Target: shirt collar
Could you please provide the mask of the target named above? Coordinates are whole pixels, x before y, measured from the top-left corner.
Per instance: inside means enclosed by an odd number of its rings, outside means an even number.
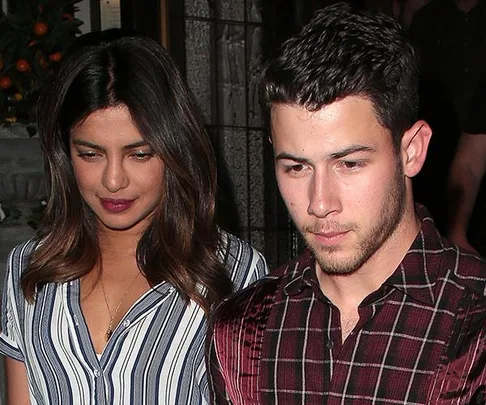
[[[416,204],[416,213],[421,223],[421,227],[414,241],[400,264],[393,274],[385,281],[384,285],[393,286],[413,298],[423,303],[433,305],[436,300],[435,287],[438,270],[443,266],[443,260],[444,242],[437,229],[429,213],[425,207]]]
[[[416,204],[416,213],[421,222],[421,228],[406,255],[396,270],[383,284],[385,291],[381,295],[385,294],[392,288],[396,288],[412,298],[425,304],[434,305],[436,298],[434,291],[438,269],[442,267],[443,240],[440,236],[430,215],[425,207]],[[318,282],[315,273],[315,259],[307,248],[299,257],[286,266],[286,277],[284,293],[290,296],[298,295],[305,289],[314,286]],[[377,297],[373,292],[368,298],[375,300]]]

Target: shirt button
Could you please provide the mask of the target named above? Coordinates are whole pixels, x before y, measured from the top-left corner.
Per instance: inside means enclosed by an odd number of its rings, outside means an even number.
[[[122,326],[126,328],[130,326],[131,323],[129,319],[127,319],[123,322]]]
[[[94,373],[94,375],[96,378],[100,377],[101,374],[99,370],[95,369],[93,373]]]
[[[331,350],[333,348],[334,344],[332,340],[327,340],[325,344],[328,349]]]

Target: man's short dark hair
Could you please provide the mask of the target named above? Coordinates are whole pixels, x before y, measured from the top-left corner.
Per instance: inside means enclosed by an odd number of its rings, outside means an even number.
[[[320,9],[300,33],[287,40],[282,46],[275,57],[268,62],[261,81],[261,95],[263,108],[268,114],[273,104],[294,104],[312,111],[316,111],[333,102],[349,96],[362,96],[373,103],[378,119],[383,126],[390,130],[395,147],[399,146],[403,134],[417,120],[418,102],[418,56],[405,32],[398,22],[383,14],[366,10],[360,7],[342,2]]]

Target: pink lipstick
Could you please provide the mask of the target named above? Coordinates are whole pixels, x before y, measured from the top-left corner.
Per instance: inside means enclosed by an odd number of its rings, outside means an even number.
[[[125,211],[129,209],[133,203],[134,201],[135,200],[119,199],[100,199],[103,207],[105,210],[114,213],[120,213]]]

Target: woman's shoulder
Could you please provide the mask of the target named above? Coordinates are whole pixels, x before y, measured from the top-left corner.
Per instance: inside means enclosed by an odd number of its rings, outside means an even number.
[[[35,249],[38,245],[38,240],[35,236],[18,245],[13,248],[10,252],[7,259],[7,268],[12,272],[20,274],[27,266],[31,256]]]
[[[22,275],[26,270],[30,261],[31,256],[38,244],[38,240],[34,237],[14,247],[10,252],[7,258],[6,267],[6,272],[3,278],[3,300],[7,299],[20,305],[24,300],[23,293],[21,287],[21,281]]]
[[[241,239],[235,235],[224,230],[219,229],[220,239],[220,249],[227,250],[232,250],[251,251],[254,253],[259,253],[258,250],[253,247],[247,242]]]
[[[220,230],[220,243],[218,251],[219,255],[223,260],[225,262],[229,260],[234,261],[254,262],[265,261],[264,256],[255,248],[247,242],[228,232]]]
[[[16,246],[12,249],[9,256],[16,256],[23,257],[28,256],[35,250],[39,243],[38,239],[37,237],[33,237]]]
[[[218,252],[223,263],[229,272],[231,278],[235,284],[236,290],[250,284],[268,273],[268,268],[264,256],[259,251],[233,234],[220,230],[220,244]]]

